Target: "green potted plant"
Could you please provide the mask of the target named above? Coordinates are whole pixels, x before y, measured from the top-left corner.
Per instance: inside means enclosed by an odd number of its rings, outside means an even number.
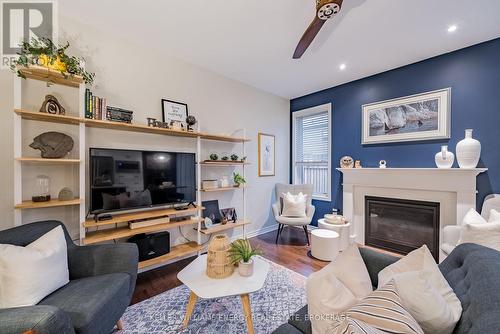
[[[252,249],[250,242],[246,239],[239,239],[230,244],[229,254],[231,258],[232,263],[238,265],[238,270],[240,275],[244,277],[250,277],[253,273],[253,269],[254,263],[252,257],[255,255],[263,255],[263,252],[259,249]]]
[[[19,67],[24,67],[28,68],[29,66],[36,65],[59,71],[65,77],[81,76],[86,84],[92,85],[94,80],[95,74],[86,71],[84,67],[84,58],[68,55],[66,52],[70,45],[68,41],[65,45],[55,44],[50,38],[34,38],[28,42],[23,42],[19,45],[22,50],[18,53],[19,57],[10,68],[16,72],[19,77],[26,78],[24,74],[20,71]]]
[[[215,161],[217,161],[219,157],[218,154],[214,153],[210,154],[210,160]]]
[[[233,180],[237,187],[239,187],[244,184],[246,183],[246,182],[245,178],[238,173],[234,172],[233,175]]]

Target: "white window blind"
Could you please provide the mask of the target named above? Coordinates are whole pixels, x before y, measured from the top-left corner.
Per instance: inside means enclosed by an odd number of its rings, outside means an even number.
[[[294,183],[299,184],[313,184],[314,188],[313,197],[320,199],[330,199],[330,165],[329,161],[330,157],[330,105],[326,105],[329,107],[322,106],[294,113],[294,131],[293,135],[294,153]]]

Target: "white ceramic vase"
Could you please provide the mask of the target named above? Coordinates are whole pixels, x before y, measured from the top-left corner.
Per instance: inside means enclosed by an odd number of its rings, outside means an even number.
[[[442,146],[441,147],[441,152],[436,153],[435,158],[435,162],[437,167],[440,168],[451,168],[453,165],[455,157],[453,153],[448,151],[448,146],[444,145]]]
[[[473,129],[465,129],[465,138],[458,143],[456,149],[456,154],[458,163],[461,168],[476,168],[480,158],[481,150],[481,146],[480,142],[472,137]]]
[[[253,259],[250,259],[249,262],[243,262],[243,260],[240,261],[238,265],[238,271],[240,275],[240,276],[247,277],[251,276],[253,275],[253,271],[254,263]]]

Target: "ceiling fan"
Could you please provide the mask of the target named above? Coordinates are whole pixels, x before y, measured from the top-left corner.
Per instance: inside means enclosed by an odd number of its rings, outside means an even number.
[[[316,15],[314,19],[309,26],[303,35],[298,44],[293,55],[293,59],[298,59],[302,56],[314,39],[326,21],[331,18],[336,14],[340,12],[343,0],[316,0]]]

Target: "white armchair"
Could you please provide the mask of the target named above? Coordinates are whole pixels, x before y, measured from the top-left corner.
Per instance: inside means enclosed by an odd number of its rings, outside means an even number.
[[[458,244],[460,237],[462,226],[462,222],[458,222],[458,225],[449,225],[444,227],[443,232],[443,241],[441,245],[441,250],[448,256]],[[500,194],[491,194],[486,197],[483,203],[481,214],[484,219],[488,221],[491,209],[496,209],[494,210],[500,211]]]
[[[312,204],[312,199],[313,185],[300,185],[278,184],[276,186],[276,202],[272,205],[274,217],[279,225],[276,238],[276,244],[278,243],[279,237],[285,225],[294,226],[299,226],[303,227],[306,237],[307,244],[309,245],[309,239],[307,227],[312,221],[313,215],[314,217],[315,208]],[[283,217],[281,214],[282,210],[282,194],[289,192],[295,195],[301,192],[307,195],[306,212],[306,217],[302,218]]]

